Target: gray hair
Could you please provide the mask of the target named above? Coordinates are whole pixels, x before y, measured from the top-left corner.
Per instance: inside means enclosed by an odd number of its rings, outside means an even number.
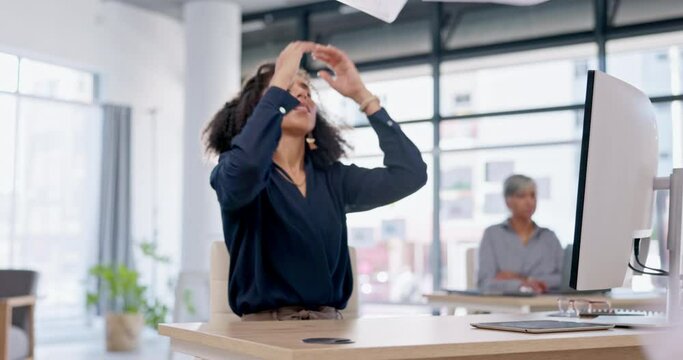
[[[536,187],[536,183],[532,178],[522,175],[516,174],[518,175],[513,175],[507,178],[504,183],[504,198],[512,197],[521,191],[529,187]]]

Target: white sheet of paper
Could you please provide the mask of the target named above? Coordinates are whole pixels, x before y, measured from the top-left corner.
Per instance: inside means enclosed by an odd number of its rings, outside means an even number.
[[[388,23],[395,21],[408,0],[338,0],[338,1],[368,14]]]

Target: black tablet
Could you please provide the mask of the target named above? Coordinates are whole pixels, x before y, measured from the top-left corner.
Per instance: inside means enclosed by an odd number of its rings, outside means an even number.
[[[472,323],[471,326],[478,328],[484,329],[508,331],[528,333],[536,334],[545,333],[564,332],[583,331],[606,330],[615,327],[611,324],[601,324],[577,322],[549,320],[537,320],[533,321],[519,321],[499,322],[477,323]]]

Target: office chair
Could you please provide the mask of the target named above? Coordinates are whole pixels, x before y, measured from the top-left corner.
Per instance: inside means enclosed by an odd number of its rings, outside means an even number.
[[[34,355],[34,316],[35,298],[38,276],[38,272],[27,270],[0,270],[0,360],[32,359]]]
[[[210,271],[210,310],[209,325],[218,325],[233,321],[238,321],[241,319],[232,312],[228,304],[227,294],[228,284],[229,255],[224,242],[220,241],[212,242],[211,248]],[[351,296],[345,309],[341,311],[344,319],[357,318],[359,315],[359,303],[357,289],[357,284],[356,253],[354,247],[349,247],[349,252],[354,279],[354,288]]]

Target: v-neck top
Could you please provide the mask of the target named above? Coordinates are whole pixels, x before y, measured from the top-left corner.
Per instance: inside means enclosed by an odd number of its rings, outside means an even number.
[[[238,315],[246,314],[288,306],[301,306],[312,309],[322,306],[330,306],[339,309],[345,308],[353,288],[353,279],[348,251],[346,217],[347,212],[367,210],[394,202],[416,191],[424,185],[427,179],[426,166],[419,151],[383,109],[368,117],[369,121],[379,138],[380,146],[384,153],[384,167],[368,169],[336,162],[324,167],[316,167],[308,150],[305,158],[306,196],[278,172],[272,158],[280,140],[282,117],[299,104],[298,100],[281,88],[270,87],[261,99],[240,133],[233,138],[231,149],[221,154],[217,165],[212,172],[210,182],[216,193],[220,205],[225,242],[230,255],[228,298],[231,309]]]
[[[478,274],[478,289],[488,292],[511,292],[518,291],[522,282],[518,280],[495,280],[496,273],[503,271],[516,273],[526,277],[530,277],[545,282],[549,289],[557,289],[561,287],[563,263],[563,248],[554,232],[546,228],[540,227],[534,222],[534,230],[526,245],[512,227],[508,220],[490,227],[485,230],[479,249]]]

